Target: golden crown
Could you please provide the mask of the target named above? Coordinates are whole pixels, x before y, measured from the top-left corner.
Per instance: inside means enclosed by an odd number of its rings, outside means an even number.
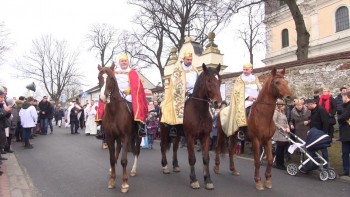
[[[128,60],[128,55],[126,54],[120,54],[119,56],[119,60]]]
[[[185,51],[184,55],[184,59],[186,57],[192,57],[192,52],[190,51]]]
[[[251,63],[247,63],[243,65],[243,68],[253,68],[253,65]]]

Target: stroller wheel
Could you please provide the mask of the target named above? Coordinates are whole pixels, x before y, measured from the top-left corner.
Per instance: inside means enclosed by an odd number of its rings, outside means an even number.
[[[324,170],[320,172],[319,176],[320,180],[325,181],[328,179],[328,172]]]
[[[297,174],[298,170],[298,166],[296,164],[292,163],[291,163],[287,165],[287,173],[290,175],[295,176]]]
[[[328,179],[333,180],[336,178],[336,173],[333,169],[329,169],[328,172]]]

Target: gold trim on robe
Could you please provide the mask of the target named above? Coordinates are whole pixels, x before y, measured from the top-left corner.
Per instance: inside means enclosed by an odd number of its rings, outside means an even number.
[[[161,103],[161,107],[162,113],[161,122],[164,123],[171,125],[183,124],[184,108],[185,104],[186,84],[186,72],[190,72],[189,71],[185,71],[180,63],[176,63],[173,73],[170,79],[170,83],[168,89],[166,89],[165,94],[165,98],[163,102]],[[192,64],[192,71],[198,72],[194,67]]]
[[[233,91],[232,89],[231,101],[229,106],[225,108],[220,111],[220,119],[222,128],[224,132],[227,136],[231,136],[232,135],[241,127],[247,126],[247,120],[245,106],[245,84],[243,80],[242,81],[241,76],[239,76],[235,81]],[[258,79],[258,77],[256,77],[255,82],[254,82],[257,86],[260,91],[261,89],[261,85]]]

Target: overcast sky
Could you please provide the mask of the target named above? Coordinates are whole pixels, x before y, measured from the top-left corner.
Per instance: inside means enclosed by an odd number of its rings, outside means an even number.
[[[0,22],[3,22],[6,28],[10,33],[9,39],[14,43],[9,52],[5,56],[6,61],[0,66],[0,79],[9,89],[8,96],[18,96],[23,95],[26,91],[25,86],[33,81],[29,79],[25,80],[20,80],[14,77],[16,71],[12,68],[15,63],[15,59],[19,59],[31,49],[33,39],[37,39],[46,34],[51,34],[53,38],[60,40],[65,39],[72,50],[79,50],[80,54],[78,61],[78,65],[83,75],[85,75],[85,83],[90,85],[84,88],[85,90],[97,84],[97,71],[96,67],[99,62],[94,53],[87,51],[86,40],[86,35],[93,24],[100,23],[104,23],[112,25],[117,29],[123,29],[132,30],[132,25],[131,20],[136,11],[133,6],[127,5],[126,0],[55,0],[11,0],[0,2]],[[241,65],[249,61],[249,55],[242,41],[235,38],[235,28],[239,27],[240,21],[236,15],[231,24],[218,34],[215,42],[224,56],[224,64],[229,66],[226,72],[241,71]],[[263,66],[260,60],[264,57],[264,51],[256,54],[255,66]],[[145,74],[156,85],[160,80],[159,75],[155,76],[146,71]]]

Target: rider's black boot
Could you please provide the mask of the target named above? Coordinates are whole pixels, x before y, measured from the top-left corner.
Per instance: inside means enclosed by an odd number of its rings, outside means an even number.
[[[141,137],[145,137],[147,134],[144,128],[144,124],[143,124],[140,122],[138,122],[138,135]]]

